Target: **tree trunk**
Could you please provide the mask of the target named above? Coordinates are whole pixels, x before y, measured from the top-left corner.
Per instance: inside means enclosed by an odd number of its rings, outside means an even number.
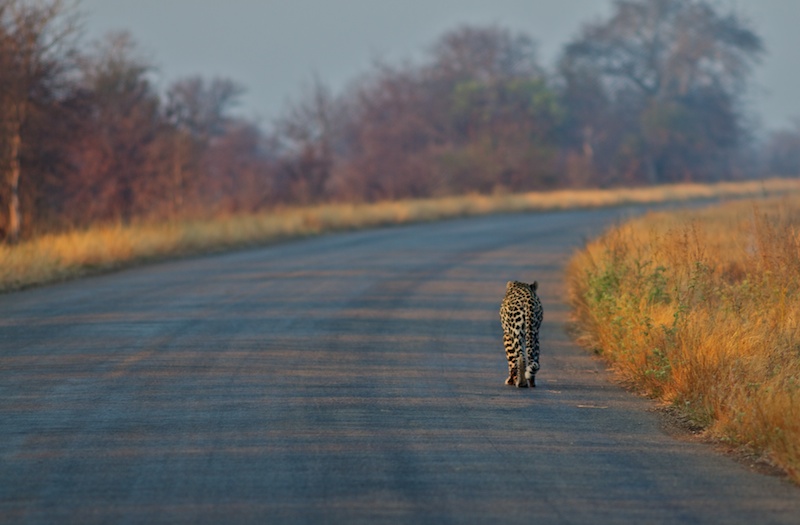
[[[177,219],[183,207],[184,187],[184,178],[183,167],[185,156],[184,138],[179,134],[175,134],[173,144],[173,173],[172,218]]]
[[[661,182],[655,161],[652,155],[648,153],[645,157],[645,174],[647,183],[652,186],[657,184]]]
[[[19,239],[22,224],[19,194],[19,184],[21,172],[20,157],[21,141],[21,126],[18,122],[14,127],[12,131],[10,141],[9,164],[9,182],[10,192],[8,224],[8,230],[6,240],[9,243],[16,243]]]

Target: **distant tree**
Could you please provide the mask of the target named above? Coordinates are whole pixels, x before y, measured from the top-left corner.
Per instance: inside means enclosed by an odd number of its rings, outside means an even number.
[[[795,118],[791,127],[772,132],[768,138],[764,147],[765,159],[765,169],[767,175],[776,176],[791,176],[795,177],[800,176],[800,118]]]
[[[348,116],[336,134],[346,147],[335,149],[331,188],[339,198],[360,198],[368,200],[394,199],[479,191],[489,192],[504,188],[513,190],[550,186],[555,183],[555,162],[558,156],[557,137],[562,118],[558,97],[536,60],[534,43],[530,37],[494,26],[482,27],[465,26],[446,33],[432,46],[427,60],[420,64],[389,65],[380,63],[356,85],[347,97],[340,97],[337,105],[346,109]]]
[[[291,104],[286,112],[277,122],[277,137],[283,161],[282,173],[279,190],[289,201],[304,204],[318,202],[326,198],[335,163],[344,154],[340,140],[341,134],[348,117],[328,87],[315,77],[310,87],[306,88],[300,99]]]
[[[579,113],[574,123],[573,136],[600,137],[614,151],[606,157],[621,170],[650,183],[700,177],[713,178],[728,167],[724,161],[743,137],[742,98],[751,70],[763,51],[761,38],[735,13],[722,14],[709,2],[702,0],[616,0],[614,12],[609,20],[586,25],[577,39],[566,46],[560,66],[569,108],[574,103]],[[586,88],[603,90],[600,96],[587,93]],[[597,102],[606,99],[606,106],[597,107]]]
[[[423,196],[437,192],[439,183],[432,153],[443,146],[446,131],[443,127],[435,93],[426,89],[424,73],[418,68],[408,66],[394,67],[379,63],[369,75],[363,78],[350,103],[351,119],[345,135],[350,146],[346,164],[337,168],[337,193],[346,197],[348,192],[357,198],[373,201]]]
[[[161,171],[154,165],[156,146],[164,124],[160,112],[160,100],[148,76],[153,68],[148,60],[139,55],[134,41],[129,33],[111,33],[94,44],[93,51],[82,58],[82,82],[92,108],[91,117],[87,120],[83,142],[75,155],[82,183],[75,186],[81,189],[77,199],[89,219],[130,221],[135,215],[141,215],[154,208],[166,192],[165,182],[159,177]]]
[[[206,214],[253,212],[257,211],[268,205],[275,204],[275,182],[278,175],[278,165],[261,130],[254,124],[243,120],[236,120],[226,126],[225,133],[215,138],[201,156],[205,177],[200,196]]]
[[[433,48],[433,58],[428,75],[432,80],[432,91],[444,93],[444,99],[435,106],[447,108],[447,135],[452,146],[441,158],[451,191],[490,191],[500,188],[517,190],[551,186],[555,183],[556,136],[562,120],[562,113],[556,92],[551,87],[536,58],[536,48],[532,39],[523,33],[515,34],[497,26],[481,27],[466,26],[445,34]]]
[[[464,26],[446,33],[436,41],[431,50],[433,70],[439,78],[455,84],[464,81],[474,81],[486,83],[503,80],[540,77],[544,74],[536,58],[536,46],[531,37],[523,33],[514,34],[510,30],[497,26]]]
[[[174,82],[167,91],[166,113],[169,120],[176,127],[185,129],[193,135],[202,138],[207,138],[224,134],[226,125],[231,121],[230,111],[238,104],[245,91],[243,87],[231,79],[221,78],[215,78],[207,80],[199,76],[191,76]]]
[[[231,79],[215,78],[209,81],[199,76],[192,76],[174,82],[167,91],[166,110],[166,120],[172,125],[171,156],[171,173],[172,215],[178,214],[183,207],[187,191],[187,171],[193,171],[196,185],[202,170],[198,163],[204,151],[208,148],[211,139],[225,135],[232,122],[230,110],[237,105],[245,89]]]
[[[35,150],[31,132],[37,129],[36,123],[57,107],[66,94],[70,72],[73,66],[74,40],[77,30],[75,14],[60,0],[40,1],[0,0],[0,171],[3,175],[0,193],[5,213],[0,224],[7,242],[17,242],[22,231],[22,202],[21,190],[24,186],[23,168],[26,150]]]

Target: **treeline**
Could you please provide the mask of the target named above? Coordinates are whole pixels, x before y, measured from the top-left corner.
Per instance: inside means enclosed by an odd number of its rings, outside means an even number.
[[[759,35],[735,13],[722,13],[705,0],[617,0],[610,19],[589,24],[564,49],[553,71],[540,65],[532,37],[495,26],[458,28],[441,36],[420,63],[376,64],[341,94],[334,94],[318,79],[267,130],[249,120],[231,115],[244,89],[229,79],[184,78],[160,91],[153,81],[153,65],[141,55],[129,34],[114,34],[87,47],[78,38],[79,13],[60,0],[0,0],[0,205],[0,235],[9,242],[40,232],[104,221],[159,220],[256,211],[280,205],[338,201],[371,201],[475,192],[483,193],[566,187],[588,187],[744,178],[766,168],[778,174],[797,174],[800,128],[777,133],[764,147],[756,148],[743,97],[752,69],[764,51]]]

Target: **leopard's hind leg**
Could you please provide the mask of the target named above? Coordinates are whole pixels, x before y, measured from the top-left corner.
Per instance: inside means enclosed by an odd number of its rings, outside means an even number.
[[[529,334],[527,347],[526,349],[528,353],[528,367],[526,371],[526,377],[528,378],[530,387],[536,387],[535,378],[536,374],[540,368],[539,361],[540,350],[539,333],[543,317],[540,311],[536,317],[536,319],[531,321],[531,324],[528,329]],[[536,329],[532,330],[535,325]]]
[[[518,387],[528,387],[528,382],[526,377],[527,363],[525,336],[523,330],[518,330],[517,333],[506,336],[511,345],[506,347],[507,355],[509,362],[509,377],[505,384],[514,385]]]
[[[517,337],[513,334],[504,331],[504,346],[506,351],[509,370],[509,375],[505,382],[506,385],[512,385],[516,384],[516,379],[518,375],[517,360],[519,353],[517,349],[518,346]]]

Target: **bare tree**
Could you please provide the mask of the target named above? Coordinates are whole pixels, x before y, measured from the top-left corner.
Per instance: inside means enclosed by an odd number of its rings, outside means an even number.
[[[187,130],[195,136],[207,138],[225,133],[225,124],[230,121],[229,111],[238,104],[241,96],[244,92],[244,88],[232,80],[223,78],[215,78],[209,81],[199,76],[193,76],[179,80],[172,84],[167,93],[166,113],[170,122],[177,127]]]
[[[523,33],[514,34],[510,30],[497,26],[464,26],[446,33],[436,41],[431,50],[433,61],[433,67],[437,74],[452,81],[473,80],[488,82],[499,79],[540,77],[543,72],[537,61],[535,44],[531,37]]]
[[[777,130],[771,133],[764,146],[765,164],[764,168],[767,175],[774,176],[800,176],[800,118],[795,117],[792,122],[792,126],[784,129]]]
[[[39,1],[9,0],[0,0],[0,111],[2,142],[0,150],[0,167],[4,175],[3,197],[7,200],[6,241],[12,243],[18,241],[22,228],[22,214],[20,200],[20,187],[23,174],[21,158],[25,142],[25,129],[33,112],[57,98],[66,83],[66,78],[71,66],[77,25],[75,14],[60,0]]]
[[[162,124],[159,108],[160,100],[148,77],[152,67],[147,59],[140,56],[131,35],[123,32],[110,34],[94,44],[94,52],[84,57],[82,65],[84,86],[90,95],[93,108],[91,128],[88,132],[83,148],[75,153],[80,160],[83,180],[88,184],[87,190],[96,218],[129,221],[134,215],[155,207],[154,200],[163,197],[164,190],[161,186],[158,170],[152,165],[152,155]]]
[[[256,125],[238,119],[227,126],[225,134],[216,138],[202,156],[203,164],[207,173],[201,199],[205,203],[206,213],[226,213],[253,212],[272,202],[273,183],[276,167],[269,155],[268,147],[260,130]]]
[[[201,151],[208,147],[210,138],[224,135],[231,120],[229,112],[238,102],[244,90],[240,85],[229,79],[218,78],[208,81],[198,75],[179,80],[172,84],[167,92],[166,111],[167,120],[174,128],[172,138],[172,213],[177,214],[183,206],[187,188],[186,173],[192,161],[199,159]]]
[[[343,198],[381,200],[423,196],[438,192],[439,181],[434,153],[443,146],[446,140],[445,122],[441,119],[447,114],[447,108],[437,107],[437,101],[442,105],[446,99],[438,98],[439,92],[431,90],[423,68],[408,66],[394,68],[379,63],[372,74],[363,78],[353,93],[348,107],[350,116],[344,136],[349,142],[349,154],[335,172],[336,194]]]
[[[284,184],[290,200],[303,203],[321,201],[326,194],[327,186],[333,170],[336,157],[341,156],[339,134],[347,118],[329,88],[315,77],[311,86],[306,89],[301,99],[290,106],[287,112],[277,123],[277,130],[284,161]]]

